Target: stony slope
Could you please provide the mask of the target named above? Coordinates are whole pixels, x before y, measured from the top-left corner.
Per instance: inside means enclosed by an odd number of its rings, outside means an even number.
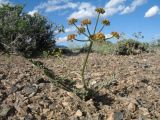
[[[115,118],[124,119],[146,119],[160,119],[160,55],[155,53],[151,53],[138,55],[134,56],[123,56],[107,55],[107,56],[94,53],[93,52],[90,56],[85,76],[86,80],[88,80],[90,86],[95,86],[106,85],[99,91],[99,95],[94,98],[87,101],[83,101],[71,93],[62,89],[55,87],[50,81],[48,77],[44,75],[43,71],[38,68],[32,64],[26,59],[22,57],[13,55],[9,58],[3,55],[0,56],[0,120],[12,119],[17,120],[32,120],[36,119],[41,120],[68,120],[107,120],[105,119],[112,120]],[[81,54],[76,56],[63,56],[61,59],[52,57],[50,58],[38,58],[33,60],[38,60],[44,63],[46,67],[50,69],[58,76],[62,78],[72,79],[80,83],[80,71],[83,60],[86,54]]]

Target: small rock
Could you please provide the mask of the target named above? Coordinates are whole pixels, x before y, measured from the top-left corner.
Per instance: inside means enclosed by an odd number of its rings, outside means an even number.
[[[148,91],[152,91],[154,89],[150,86],[148,86],[147,89]]]
[[[62,102],[62,104],[65,108],[66,107],[70,104],[67,102]]]
[[[25,86],[23,90],[23,94],[24,93],[27,95],[29,95],[37,92],[37,88],[38,90],[37,86],[33,85],[27,85],[29,86]]]
[[[34,120],[34,117],[30,114],[29,114],[25,116],[24,119],[25,120]]]
[[[129,103],[128,108],[129,111],[134,112],[136,111],[136,105],[133,103]]]
[[[80,84],[76,84],[76,88],[80,89],[84,87],[84,85]]]
[[[5,78],[5,74],[4,73],[0,73],[0,80],[4,79]]]
[[[139,108],[142,112],[143,115],[149,117],[150,115],[150,114],[147,108],[140,107],[142,108]]]
[[[81,110],[77,110],[77,113],[76,111],[75,116],[80,117],[82,116],[82,114]]]
[[[93,85],[97,83],[96,81],[93,81],[89,84]]]
[[[49,110],[51,109],[43,109],[43,114],[47,114],[47,112],[51,111]]]
[[[36,82],[37,84],[44,83],[50,83],[50,81],[47,81],[43,78],[39,78]]]
[[[17,69],[12,72],[15,74],[19,74],[19,70]]]
[[[114,112],[110,112],[108,115],[108,116],[107,120],[114,120]]]
[[[10,94],[15,93],[17,91],[18,91],[19,88],[15,85],[13,85],[10,90]]]
[[[22,73],[18,76],[18,80],[20,80],[26,77],[26,75]]]
[[[114,116],[114,120],[123,120],[123,113],[121,112],[115,112]]]
[[[100,77],[104,75],[104,73],[99,73],[101,72],[98,73],[97,71],[96,73],[92,73],[91,76],[94,77]]]
[[[123,120],[123,113],[121,112],[110,112],[108,116],[110,116],[106,119],[109,120]]]
[[[6,117],[12,114],[14,114],[15,110],[16,109],[12,106],[9,106],[5,104],[3,105],[1,105],[0,108],[0,119],[2,117]]]

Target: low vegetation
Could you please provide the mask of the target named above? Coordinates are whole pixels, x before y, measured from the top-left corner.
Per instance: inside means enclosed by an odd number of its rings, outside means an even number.
[[[116,46],[116,52],[115,50],[116,54],[121,55],[134,55],[139,54],[144,52],[148,52],[148,50],[149,44],[145,43],[142,43],[138,41],[131,39],[127,40],[123,40],[118,42]]]
[[[20,5],[14,5],[6,4],[1,6],[0,7],[0,49],[4,51],[8,51],[13,53],[17,53],[27,57],[33,56],[39,53],[40,52],[47,50],[51,50],[54,48],[55,44],[55,32],[59,30],[60,31],[61,31],[61,27],[54,24],[49,23],[46,18],[37,13],[32,16],[28,14],[23,12],[23,9],[24,7]]]

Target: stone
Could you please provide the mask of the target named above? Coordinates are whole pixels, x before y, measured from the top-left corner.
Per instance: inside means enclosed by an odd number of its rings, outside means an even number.
[[[76,111],[75,116],[80,117],[83,115],[81,111],[82,110],[77,110],[77,113]]]
[[[24,93],[27,95],[29,95],[37,92],[37,88],[38,90],[37,86],[33,85],[27,85],[29,86],[25,86],[23,90],[23,94]]]
[[[0,118],[3,117],[7,117],[9,115],[14,114],[15,110],[16,109],[12,106],[9,106],[5,104],[4,104],[0,106]]]
[[[115,112],[114,116],[114,120],[123,120],[123,113],[121,112]]]
[[[0,80],[6,79],[5,78],[5,74],[4,73],[0,73]]]
[[[92,85],[93,85],[97,83],[95,80],[90,83]]]
[[[84,85],[82,84],[76,84],[76,88],[80,89],[84,87]]]
[[[51,111],[49,110],[51,109],[43,109],[43,114],[47,114],[47,112]]]
[[[114,112],[110,112],[108,115],[108,116],[107,120],[114,120]]]
[[[121,112],[110,112],[108,115],[108,116],[107,120],[123,120],[123,113]]]
[[[67,102],[62,102],[62,104],[65,108],[66,107],[70,104]]]
[[[129,103],[128,108],[129,111],[134,112],[136,111],[136,107],[135,103]]]
[[[138,108],[143,112],[141,113],[145,116],[148,116],[149,118],[150,114],[147,108],[140,107],[142,108]]]
[[[150,86],[148,86],[147,89],[148,91],[152,91],[154,89]]]
[[[34,118],[31,114],[27,114],[24,118],[24,120],[34,120]]]
[[[43,78],[39,78],[36,82],[37,84],[44,83],[50,83],[50,81],[47,81]]]

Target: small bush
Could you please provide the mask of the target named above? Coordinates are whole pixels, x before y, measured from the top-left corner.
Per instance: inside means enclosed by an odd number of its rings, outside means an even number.
[[[6,4],[0,6],[0,49],[4,50],[3,49],[26,56],[27,57],[33,56],[40,52],[45,51],[43,50],[48,50],[52,49],[55,45],[55,31],[59,30],[61,28],[57,26],[48,22],[46,18],[37,13],[32,16],[28,14],[23,12],[23,9],[24,7],[20,5],[14,5]]]
[[[87,53],[89,49],[89,45],[85,44],[87,45],[85,45],[81,48],[79,49],[79,53]],[[92,48],[90,52],[94,51],[92,50]]]
[[[146,43],[142,43],[138,41],[131,39],[127,40],[123,40],[118,42],[116,46],[116,54],[121,55],[132,55],[130,54],[134,55],[139,54],[143,52],[148,52],[147,48],[148,50],[148,44]]]
[[[112,42],[108,41],[103,42],[105,43],[99,43],[95,42],[92,49],[93,51],[94,52],[102,54],[112,54],[114,52],[115,46]]]

